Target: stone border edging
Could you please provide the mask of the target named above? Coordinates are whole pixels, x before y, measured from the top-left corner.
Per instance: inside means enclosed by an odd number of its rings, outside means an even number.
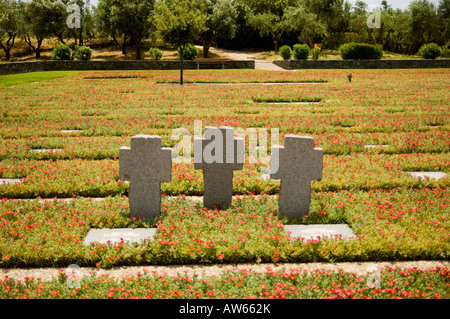
[[[21,62],[16,62],[0,63],[0,75],[46,71],[70,71],[115,70],[178,70],[180,67],[180,60],[161,60],[157,61],[151,60],[145,60],[141,61],[133,60],[129,61],[43,61]],[[244,60],[240,61],[234,60],[229,60],[225,62],[225,69],[255,69],[255,60]],[[189,60],[183,63],[185,69],[193,70],[197,70],[197,63]],[[211,65],[207,67],[202,67],[199,69],[222,69],[222,65]]]
[[[312,263],[287,263],[265,264],[251,264],[247,263],[241,264],[191,265],[176,265],[156,266],[152,265],[142,266],[118,267],[107,269],[88,267],[80,267],[81,276],[89,276],[94,273],[98,276],[107,275],[111,278],[121,279],[126,277],[155,272],[175,277],[178,273],[187,276],[192,276],[196,275],[203,277],[219,276],[224,271],[245,269],[249,271],[260,272],[265,273],[269,268],[273,271],[288,271],[291,269],[300,269],[306,271],[313,271],[317,269],[323,269],[329,271],[336,271],[340,270],[362,276],[366,275],[374,265],[380,269],[391,268],[397,268],[408,269],[416,267],[421,270],[439,267],[450,267],[450,261],[414,261],[394,262],[384,261],[380,262],[376,261],[370,262],[348,262],[326,263],[322,262]],[[48,281],[58,277],[60,270],[65,270],[65,268],[24,268],[12,269],[0,268],[0,280],[6,277],[17,280],[25,280],[26,277],[44,281]]]

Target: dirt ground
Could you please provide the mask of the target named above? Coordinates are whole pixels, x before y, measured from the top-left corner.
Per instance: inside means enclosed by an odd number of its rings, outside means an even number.
[[[127,47],[127,54],[123,55],[120,47],[111,40],[98,39],[90,41],[88,39],[83,45],[88,46],[93,50],[91,60],[97,61],[102,60],[135,60],[136,52],[134,47]],[[52,51],[54,47],[60,43],[57,39],[51,39],[45,40],[41,47],[41,58],[37,59],[34,53],[26,43],[19,39],[16,43],[11,53],[14,61],[39,61],[52,60]],[[178,59],[178,52],[172,47],[158,44],[157,47],[163,51],[163,59]],[[141,55],[142,59],[149,60],[148,50],[152,45],[148,40],[142,44]],[[216,52],[210,52],[210,57],[213,58],[224,57]],[[201,46],[198,46],[199,50],[199,57],[203,57],[203,50]],[[66,42],[70,47],[74,47],[74,41],[73,40]],[[4,52],[0,49],[0,58],[4,57]]]

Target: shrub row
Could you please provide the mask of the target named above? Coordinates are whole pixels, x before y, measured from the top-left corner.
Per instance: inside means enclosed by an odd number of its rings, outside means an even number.
[[[344,60],[351,59],[355,60],[362,59],[382,59],[383,53],[381,45],[372,45],[361,43],[347,43],[340,46],[339,50],[341,56]],[[54,49],[52,53],[53,58],[57,60],[71,60],[75,59],[82,60],[91,60],[92,49],[85,46],[76,46],[73,52],[66,44],[59,44]],[[287,45],[282,46],[279,50],[279,55],[285,60],[289,60],[293,54],[295,60],[307,60],[311,53],[313,60],[318,60],[321,50],[316,47],[312,49],[306,44],[295,44],[292,49]],[[446,48],[440,48],[436,43],[430,43],[422,46],[418,53],[423,59],[435,59],[440,56],[446,57],[450,57],[450,49]],[[184,50],[184,58],[187,60],[192,60],[198,57],[198,51],[193,44],[187,44]],[[160,60],[164,54],[159,48],[150,48],[148,55],[154,60]],[[178,51],[180,54],[180,47]]]
[[[73,59],[82,60],[90,60],[92,55],[92,51],[89,47],[83,46],[76,46],[74,51],[71,50],[70,47],[64,44],[58,44],[54,49],[52,53],[52,57],[56,60],[75,60]],[[196,47],[192,44],[187,44],[184,49],[184,59],[188,60],[192,60],[198,57],[198,51]],[[159,60],[163,57],[163,52],[158,48],[151,48],[148,52],[149,56],[154,60]],[[178,52],[180,53],[180,48],[178,48]]]
[[[281,57],[285,60],[289,60],[291,58],[292,54],[296,60],[307,60],[310,54],[311,54],[313,59],[316,60],[319,58],[321,51],[320,49],[316,47],[311,50],[309,46],[306,44],[295,44],[292,49],[288,46],[287,45],[283,46],[279,49],[279,53]]]
[[[73,52],[67,45],[63,44],[58,44],[54,49],[52,53],[52,55],[55,60],[72,60],[74,59],[86,61],[91,59],[92,54],[92,50],[88,47],[84,46],[75,46],[75,50]]]
[[[364,59],[382,59],[383,53],[381,45],[372,45],[360,43],[346,43],[348,44],[341,45],[339,49],[341,56],[344,60],[351,59],[355,60]],[[448,57],[450,56],[449,49],[445,48],[441,49],[437,44],[433,43],[429,43],[422,46],[418,52],[418,55],[425,59],[435,59],[439,57],[439,56]]]

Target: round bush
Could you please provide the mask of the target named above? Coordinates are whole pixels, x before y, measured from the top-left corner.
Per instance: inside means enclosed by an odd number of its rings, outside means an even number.
[[[187,44],[184,49],[184,59],[188,60],[192,60],[198,57],[198,51],[196,47],[192,44]],[[178,48],[178,52],[180,52],[180,48]]]
[[[441,49],[437,44],[433,43],[429,43],[422,46],[419,51],[419,54],[422,58],[427,59],[435,59],[441,55],[442,53]]]
[[[92,53],[92,49],[86,46],[75,46],[75,50],[73,56],[75,58],[79,60],[87,61],[91,59]]]
[[[317,47],[316,47],[312,49],[311,52],[313,60],[318,60],[320,56],[321,52],[321,49]]]
[[[289,46],[285,45],[286,46],[282,46],[279,50],[279,55],[285,60],[289,60],[291,58],[292,52],[291,48]]]
[[[70,60],[72,59],[71,54],[72,56],[72,52],[71,50],[67,45],[63,44],[59,44],[53,49],[52,54],[53,58],[57,60]]]
[[[150,48],[149,52],[148,53],[150,57],[154,60],[160,60],[162,58],[163,54],[163,52],[158,48]]]
[[[307,60],[311,51],[309,46],[306,44],[297,44],[293,46],[293,50],[294,58],[298,60]]]
[[[358,43],[347,43],[340,46],[339,49],[342,59],[346,60],[350,59],[354,60],[363,59],[380,59],[383,55],[382,47],[379,45],[373,45]]]
[[[441,57],[448,58],[450,58],[450,48],[442,47],[442,52]]]

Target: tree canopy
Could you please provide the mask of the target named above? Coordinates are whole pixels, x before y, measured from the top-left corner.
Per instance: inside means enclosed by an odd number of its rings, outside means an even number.
[[[141,50],[143,41],[150,38],[154,44],[157,38],[177,48],[189,43],[202,44],[204,57],[208,56],[209,48],[214,44],[219,44],[227,48],[239,49],[253,47],[277,50],[279,46],[305,43],[312,47],[319,42],[323,49],[337,49],[342,43],[357,42],[381,45],[384,50],[405,54],[416,54],[422,45],[433,42],[447,49],[450,44],[450,0],[440,0],[438,6],[429,0],[414,0],[407,9],[394,9],[390,0],[382,0],[378,9],[380,25],[372,27],[366,22],[373,13],[365,2],[357,1],[353,6],[346,0],[98,0],[96,7],[92,8],[89,0],[0,0],[0,46],[7,60],[11,59],[11,52],[18,38],[26,42],[39,59],[43,40],[53,37],[64,43],[71,38],[75,38],[75,44],[83,45],[85,37],[106,37],[112,40],[126,56],[128,48],[135,48],[135,59],[142,59]],[[75,5],[79,7],[81,26],[74,28],[68,27],[67,20],[70,14],[69,5]]]
[[[156,6],[156,13],[155,20],[158,31],[165,42],[169,43],[179,50],[181,59],[180,64],[180,84],[183,85],[183,70],[184,50],[186,45],[195,41],[201,34],[203,32],[207,30],[206,24],[207,16],[203,8],[202,3],[195,0],[174,0],[165,2],[159,1]]]

